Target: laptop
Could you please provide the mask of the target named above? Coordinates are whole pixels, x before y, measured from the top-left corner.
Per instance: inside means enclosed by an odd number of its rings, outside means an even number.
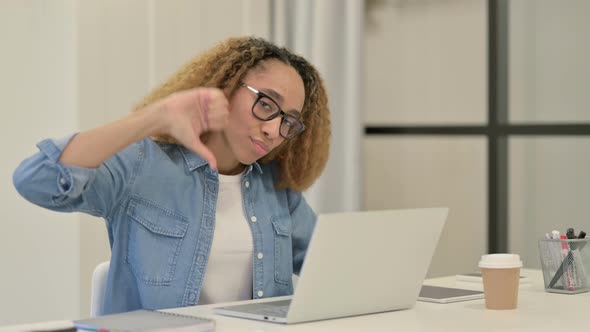
[[[415,304],[448,213],[448,208],[427,208],[423,209],[389,210],[324,214],[319,215],[293,296],[289,299],[283,299],[214,308],[214,312],[223,315],[289,324],[376,313],[411,308]]]

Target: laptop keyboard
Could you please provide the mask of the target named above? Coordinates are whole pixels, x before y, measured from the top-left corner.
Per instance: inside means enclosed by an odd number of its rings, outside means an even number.
[[[266,316],[281,317],[286,317],[291,300],[282,300],[280,301],[274,301],[262,303],[254,303],[229,307],[233,310],[248,313]]]
[[[283,318],[287,316],[287,314],[289,306],[288,305],[285,305],[281,306],[276,306],[264,308],[261,308],[255,312],[257,314],[267,316],[277,317],[281,317]]]

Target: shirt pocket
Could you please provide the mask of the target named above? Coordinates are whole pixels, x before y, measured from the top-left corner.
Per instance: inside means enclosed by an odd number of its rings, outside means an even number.
[[[275,281],[282,284],[289,285],[291,284],[292,280],[293,261],[292,252],[291,224],[289,216],[279,216],[271,218],[271,222],[274,230],[274,271]]]
[[[174,277],[176,264],[183,240],[188,227],[188,218],[159,206],[152,202],[136,197],[132,197],[126,213],[130,217],[128,247],[126,259],[136,277],[145,283],[153,285],[169,285]]]

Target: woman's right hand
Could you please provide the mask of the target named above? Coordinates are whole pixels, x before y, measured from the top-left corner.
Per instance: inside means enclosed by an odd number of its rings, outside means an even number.
[[[226,125],[229,112],[229,103],[222,90],[215,88],[202,88],[200,87],[174,93],[153,105],[154,111],[159,113],[159,117],[164,120],[159,134],[165,134],[170,136],[189,149],[193,151],[209,162],[210,167],[217,170],[217,164],[216,159],[212,152],[207,148],[201,140],[200,136],[208,131],[222,130]]]

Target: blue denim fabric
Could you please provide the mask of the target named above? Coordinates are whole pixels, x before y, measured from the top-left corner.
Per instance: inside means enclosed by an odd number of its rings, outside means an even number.
[[[103,309],[103,313],[115,313],[143,308],[156,309],[197,305],[207,264],[213,235],[218,188],[218,173],[210,168],[205,160],[182,146],[145,139],[129,146],[95,169],[68,166],[56,161],[73,135],[60,140],[44,140],[38,144],[40,152],[23,161],[13,175],[14,184],[19,193],[30,202],[55,211],[88,213],[105,219],[112,253]],[[301,193],[275,189],[277,173],[272,164],[255,164],[249,165],[241,180],[244,212],[251,230],[253,241],[253,298],[289,295],[293,293],[292,274],[299,273],[316,219]],[[258,259],[258,253],[263,253],[262,259]]]

